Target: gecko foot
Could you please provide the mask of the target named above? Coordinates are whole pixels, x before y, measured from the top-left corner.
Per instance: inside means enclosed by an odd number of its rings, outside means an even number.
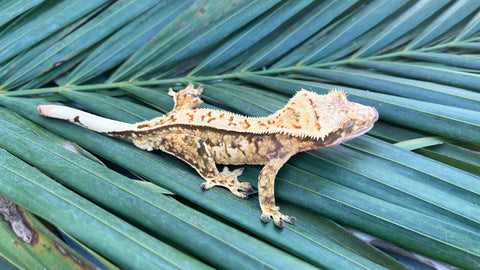
[[[261,216],[261,218],[262,222],[267,223],[272,219],[273,219],[274,223],[277,227],[283,227],[284,225],[284,221],[288,223],[293,224],[296,222],[296,218],[294,217],[287,216],[280,213],[281,212],[275,209],[276,210],[270,211],[264,211]]]
[[[211,188],[215,186],[220,186],[224,187],[228,189],[235,195],[241,198],[248,198],[248,194],[244,192],[239,191],[251,191],[252,189],[251,184],[247,182],[239,182],[237,178],[239,176],[243,173],[244,168],[237,169],[233,171],[229,171],[227,167],[224,167],[223,171],[213,178],[209,179],[201,184],[201,188],[205,190]]]

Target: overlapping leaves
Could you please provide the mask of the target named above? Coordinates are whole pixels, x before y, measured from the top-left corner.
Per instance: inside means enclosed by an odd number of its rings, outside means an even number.
[[[324,216],[347,226],[354,227],[425,255],[467,269],[480,268],[479,231],[480,202],[479,177],[480,112],[478,40],[480,21],[478,1],[397,0],[345,1],[231,1],[220,4],[216,1],[84,1],[66,0],[62,1],[30,1],[24,6],[2,3],[0,51],[2,123],[2,195],[51,222],[116,264],[135,268],[148,267],[135,263],[148,256],[147,263],[163,261],[155,246],[171,255],[170,264],[176,260],[202,267],[238,268],[238,263],[275,268],[289,267],[364,268],[403,268],[398,263],[352,239]],[[205,83],[204,95],[209,107],[219,107],[254,116],[266,115],[279,108],[300,88],[323,93],[332,88],[344,88],[352,101],[377,107],[381,121],[371,133],[341,146],[296,155],[277,176],[277,196],[284,212],[295,211],[299,222],[282,230],[260,224],[255,196],[245,202],[218,188],[203,193],[198,187],[202,179],[186,165],[161,153],[146,153],[122,142],[97,135],[66,123],[40,117],[35,113],[35,105],[52,101],[65,102],[110,118],[131,122],[152,118],[170,110],[173,103],[165,90],[188,82]],[[189,204],[176,202],[93,161],[56,146],[65,142],[58,135],[79,145],[105,160],[173,192]],[[93,239],[98,230],[112,231],[111,245],[139,244],[130,264]],[[91,224],[86,235],[61,221],[74,214],[80,224]],[[259,167],[249,166],[241,178],[255,185]],[[68,190],[29,166],[26,162],[68,186]],[[193,239],[206,246],[189,249]],[[180,227],[184,236],[167,231]],[[42,194],[32,203],[31,192]],[[240,230],[248,230],[256,239]],[[403,149],[418,151],[422,156]]]

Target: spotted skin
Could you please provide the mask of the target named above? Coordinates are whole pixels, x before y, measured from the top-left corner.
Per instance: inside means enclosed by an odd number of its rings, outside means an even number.
[[[378,114],[374,108],[347,101],[346,94],[340,91],[331,91],[325,96],[304,90],[300,91],[280,110],[269,116],[257,118],[238,115],[224,111],[205,109],[199,109],[203,87],[196,88],[190,83],[184,90],[175,93],[171,88],[168,94],[173,96],[175,104],[174,109],[164,116],[140,123],[130,124],[107,119],[64,106],[42,105],[38,107],[39,113],[45,116],[63,119],[104,134],[132,141],[137,147],[150,151],[158,149],[171,154],[191,165],[206,181],[200,185],[202,189],[209,189],[215,186],[225,187],[238,197],[247,198],[247,192],[253,190],[249,182],[239,182],[238,177],[243,173],[243,168],[230,171],[225,166],[221,172],[217,168],[216,164],[232,165],[249,164],[265,165],[259,174],[258,185],[259,202],[262,211],[261,220],[266,223],[273,219],[276,226],[283,227],[285,222],[294,224],[295,218],[281,213],[275,203],[274,190],[275,177],[280,169],[290,157],[299,152],[336,145],[367,132],[378,118]]]

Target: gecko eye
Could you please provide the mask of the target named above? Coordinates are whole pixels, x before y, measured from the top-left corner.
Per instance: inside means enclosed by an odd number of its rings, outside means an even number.
[[[355,124],[355,121],[353,120],[352,120],[348,121],[348,122],[344,124],[343,129],[344,132],[347,132],[351,130]]]

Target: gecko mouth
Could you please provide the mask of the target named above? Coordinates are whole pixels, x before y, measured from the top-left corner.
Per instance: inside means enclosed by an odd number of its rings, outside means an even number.
[[[366,129],[360,131],[356,133],[350,135],[343,139],[348,140],[355,138],[368,132],[372,129],[374,125],[372,124],[371,126]]]

